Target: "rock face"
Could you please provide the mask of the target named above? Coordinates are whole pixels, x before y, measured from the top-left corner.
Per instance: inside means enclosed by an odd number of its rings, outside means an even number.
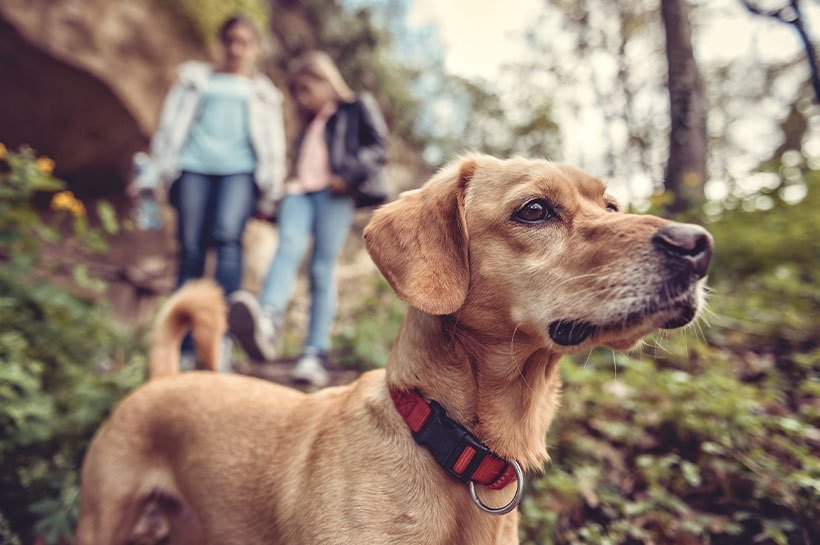
[[[28,144],[56,160],[58,176],[66,180],[76,192],[87,195],[111,195],[121,191],[129,172],[132,153],[146,146],[156,122],[161,103],[174,76],[174,66],[187,59],[203,58],[206,52],[197,39],[155,0],[4,0],[0,5],[0,82],[0,141],[10,147]]]

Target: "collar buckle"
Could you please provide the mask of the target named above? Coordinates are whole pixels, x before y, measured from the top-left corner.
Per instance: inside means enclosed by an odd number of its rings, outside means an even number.
[[[467,483],[486,456],[490,453],[489,449],[478,441],[474,435],[449,417],[444,409],[437,401],[429,401],[430,414],[423,426],[412,434],[416,442],[426,447],[433,456],[439,465],[446,469],[449,474],[460,482]]]

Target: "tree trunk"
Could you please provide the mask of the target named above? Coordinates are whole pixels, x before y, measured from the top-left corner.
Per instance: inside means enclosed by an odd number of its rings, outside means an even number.
[[[661,12],[666,34],[666,49],[668,64],[668,84],[670,100],[670,147],[665,179],[666,190],[673,196],[667,207],[670,212],[683,212],[700,206],[704,199],[703,187],[706,174],[706,152],[707,138],[706,125],[707,103],[691,44],[691,29],[687,0],[661,0]]]

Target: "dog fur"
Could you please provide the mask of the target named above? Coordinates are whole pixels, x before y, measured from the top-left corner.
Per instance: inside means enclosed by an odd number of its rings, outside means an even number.
[[[227,330],[226,313],[227,309],[222,289],[213,280],[203,279],[188,282],[167,301],[160,311],[156,323],[153,342],[149,358],[149,379],[173,376],[179,373],[180,353],[180,346],[185,335],[190,331],[193,339],[196,352],[206,370],[216,371],[220,354],[221,342]]]

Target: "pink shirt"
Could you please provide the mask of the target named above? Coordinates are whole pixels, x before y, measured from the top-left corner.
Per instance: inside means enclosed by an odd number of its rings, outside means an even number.
[[[330,168],[329,157],[325,135],[325,128],[327,120],[334,114],[338,106],[333,102],[317,114],[307,127],[304,134],[298,156],[295,172],[295,177],[289,180],[288,193],[307,193],[319,191],[328,187],[333,174]]]

